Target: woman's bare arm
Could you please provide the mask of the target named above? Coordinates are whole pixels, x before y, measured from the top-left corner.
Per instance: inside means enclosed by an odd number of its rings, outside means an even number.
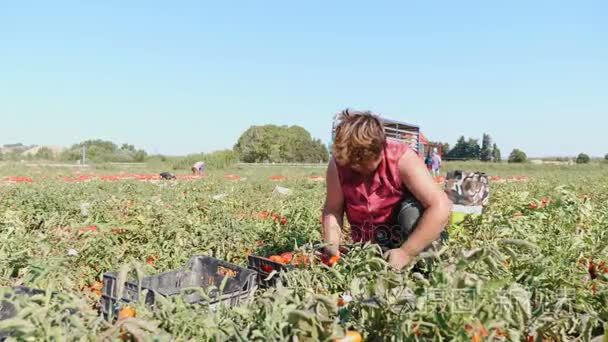
[[[343,224],[344,208],[344,198],[339,180],[337,167],[333,158],[329,162],[326,178],[326,198],[323,213],[322,225],[323,227],[323,239],[328,245],[325,250],[331,255],[337,255],[341,236],[341,229]]]
[[[400,248],[411,258],[415,257],[434,241],[439,238],[441,232],[447,224],[449,220],[452,204],[445,193],[435,183],[424,164],[417,154],[412,150],[408,150],[401,158],[399,164],[400,174],[403,182],[411,193],[422,205],[425,209],[418,223],[416,228],[405,243]]]

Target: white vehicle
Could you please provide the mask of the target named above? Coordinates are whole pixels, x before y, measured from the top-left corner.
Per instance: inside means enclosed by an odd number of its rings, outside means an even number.
[[[403,122],[385,118],[381,118],[384,124],[384,128],[387,138],[403,142],[409,145],[413,150],[417,152],[420,157],[424,158],[429,151],[434,147],[438,148],[438,152],[441,156],[442,152],[441,145],[431,145],[424,135],[420,130],[419,126]],[[333,142],[335,135],[335,130],[339,123],[339,114],[336,114],[333,118],[331,137],[331,142]],[[331,143],[330,145],[330,152],[331,150]]]

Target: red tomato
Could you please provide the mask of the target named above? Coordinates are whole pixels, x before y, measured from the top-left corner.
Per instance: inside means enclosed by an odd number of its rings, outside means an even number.
[[[602,261],[600,262],[598,267],[601,272],[605,274],[608,274],[608,267],[606,265],[605,261]]]
[[[280,255],[283,260],[283,263],[287,263],[286,264],[291,262],[293,258],[293,253],[289,252],[285,252]]]
[[[103,287],[103,283],[97,281],[90,285],[89,289],[98,297],[100,297],[102,293],[101,291]]]
[[[123,307],[119,312],[118,319],[121,320],[119,319],[131,318],[136,316],[136,312],[134,308],[128,307]]]
[[[589,276],[590,274],[591,279],[596,279],[597,277],[597,272],[595,263],[591,260],[590,260],[588,268]]]
[[[284,264],[284,260],[281,256],[277,255],[273,255],[269,257],[269,260],[282,264]]]
[[[415,335],[416,336],[418,337],[422,335],[422,333],[421,333],[419,328],[419,324],[418,323],[413,327],[413,331]]]
[[[508,338],[508,336],[509,336],[507,331],[503,329],[499,328],[494,328],[495,335],[498,337],[501,337]]]
[[[79,229],[79,233],[91,232],[95,232],[97,231],[97,227],[93,225],[92,225],[90,226],[89,226]]]
[[[149,256],[148,258],[147,256],[146,263],[149,265],[153,267],[155,267],[155,261],[159,258],[155,256]]]
[[[322,258],[322,262],[326,265],[330,267],[332,267],[339,261],[340,257],[336,255],[328,257],[329,256],[324,255]]]
[[[126,233],[126,229],[122,228],[120,228],[114,227],[116,228],[111,228],[111,233],[114,234],[122,234]]]
[[[362,341],[362,337],[360,333],[356,331],[348,331],[345,336],[344,338],[338,339],[334,339],[334,342],[360,342]]]
[[[261,265],[262,272],[263,271],[267,273],[271,273],[273,270],[272,266],[267,264],[265,264]]]

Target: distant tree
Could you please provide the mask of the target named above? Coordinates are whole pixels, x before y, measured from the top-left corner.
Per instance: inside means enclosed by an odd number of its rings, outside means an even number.
[[[13,144],[5,144],[3,145],[5,156],[11,157],[6,159],[17,160],[22,158],[21,154],[26,151],[30,149],[35,147],[35,145],[31,145],[29,146],[22,143],[17,143]]]
[[[4,144],[3,147],[6,148],[25,148],[25,145],[22,143],[16,143],[14,144]]]
[[[508,160],[509,163],[523,163],[527,161],[527,157],[526,153],[518,149],[514,149],[511,153]]]
[[[441,150],[442,155],[446,155],[450,150],[450,148],[449,143],[434,141],[430,141],[429,144],[436,147]],[[430,151],[425,151],[428,152]]]
[[[467,156],[466,155],[467,144],[464,136],[461,136],[457,141],[457,142],[453,148],[447,152],[446,156],[447,158],[456,159],[463,159]]]
[[[95,162],[139,162],[144,161],[148,154],[143,150],[138,150],[132,145],[126,144],[122,144],[120,148],[114,142],[97,139],[98,140],[87,140],[77,144],[73,145],[61,154],[61,159],[73,161],[81,159],[83,146],[85,148],[87,160]]]
[[[444,155],[448,153],[450,149],[450,147],[449,143],[444,143],[440,144],[442,145],[442,152]]]
[[[466,155],[465,155],[467,159],[475,160],[479,160],[480,158],[481,151],[481,147],[479,146],[478,139],[469,138],[467,142]]]
[[[319,139],[315,139],[312,145],[313,150],[314,154],[311,158],[311,162],[315,162],[318,161],[323,162],[327,162],[329,154],[326,145],[322,143],[323,142]]]
[[[489,162],[492,161],[493,157],[492,143],[490,135],[484,133],[483,135],[480,156],[480,160],[485,162]]]
[[[35,155],[35,158],[38,159],[49,160],[53,160],[55,156],[53,151],[50,148],[46,147],[40,147]]]
[[[301,127],[297,126],[287,126],[265,125],[263,126],[253,126],[246,130],[239,138],[234,147],[234,151],[238,154],[241,161],[246,162],[316,162],[328,160],[328,154],[325,146],[319,139],[313,139],[308,131]]]
[[[135,146],[133,145],[127,144],[125,143],[121,145],[120,149],[126,151],[136,152]]]
[[[502,161],[502,158],[500,149],[498,148],[496,143],[493,144],[492,153],[492,160],[497,163]]]
[[[458,140],[456,144],[446,155],[446,159],[457,159],[476,160],[480,160],[481,149],[477,139],[470,138],[466,141],[463,135]]]
[[[221,150],[212,152],[204,155],[202,160],[205,161],[206,165],[210,168],[223,168],[230,167],[238,161],[238,157],[236,153],[232,150]]]
[[[608,160],[608,154],[606,154],[604,158],[607,162]]]
[[[581,153],[577,156],[576,161],[576,163],[579,164],[586,164],[590,162],[590,157],[586,154],[585,153]]]
[[[138,162],[144,162],[147,156],[147,154],[144,150],[140,149],[135,152],[133,156],[133,161]]]
[[[205,154],[205,153],[194,154],[181,158],[172,159],[172,166],[174,170],[189,170],[195,162],[204,161],[207,170],[214,169],[221,169],[233,166],[238,160],[236,152],[232,150],[221,150]]]

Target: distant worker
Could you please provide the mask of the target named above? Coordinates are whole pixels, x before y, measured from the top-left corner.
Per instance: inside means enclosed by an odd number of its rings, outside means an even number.
[[[174,180],[178,178],[172,173],[168,172],[163,172],[161,173],[160,174],[160,178],[164,180]]]
[[[193,174],[196,175],[202,175],[205,169],[205,164],[203,161],[199,161],[194,164],[193,165],[191,169]]]
[[[431,171],[432,173],[432,158],[430,153],[427,153],[427,155],[425,159],[425,164],[430,173]]]
[[[434,149],[433,147],[432,158],[432,170],[433,176],[437,177],[440,175],[440,171],[442,162],[441,156],[440,156],[436,147]]]
[[[327,189],[322,221],[323,239],[326,245],[325,254],[338,256],[345,213],[351,227],[350,232],[353,242],[371,242],[381,246],[390,265],[395,269],[400,270],[436,241],[440,243],[447,237],[444,229],[450,216],[451,203],[445,193],[435,184],[426,167],[415,151],[406,144],[386,139],[383,123],[379,118],[369,112],[355,112],[347,110],[342,112],[340,124],[336,128],[331,161],[328,166],[326,182]]]

